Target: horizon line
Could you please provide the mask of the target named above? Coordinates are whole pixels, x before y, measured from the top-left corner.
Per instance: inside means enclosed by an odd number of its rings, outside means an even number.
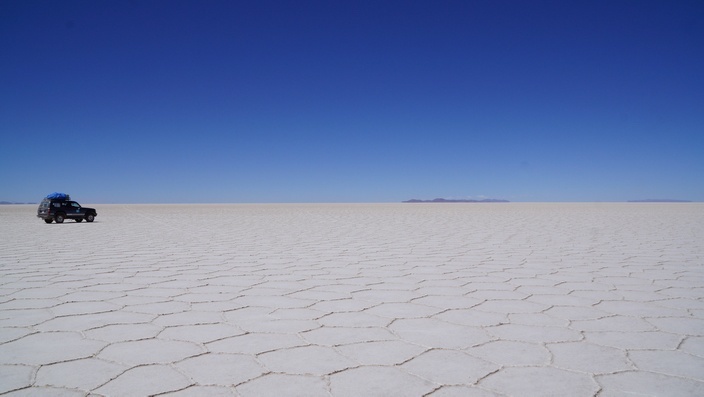
[[[492,204],[500,205],[503,204],[526,203],[604,203],[657,204],[667,203],[674,204],[703,203],[704,201],[692,200],[649,200],[584,200],[556,201],[541,200],[533,201],[510,201],[506,200],[500,201],[434,201],[430,200],[418,201],[289,201],[263,202],[252,201],[232,202],[217,201],[209,202],[95,202],[85,201],[89,204],[112,205],[222,205],[255,204],[360,204],[403,204],[412,205],[416,204],[437,205],[448,204],[446,205],[459,204],[479,204],[483,205]],[[28,202],[0,201],[0,205],[38,205],[40,202]]]

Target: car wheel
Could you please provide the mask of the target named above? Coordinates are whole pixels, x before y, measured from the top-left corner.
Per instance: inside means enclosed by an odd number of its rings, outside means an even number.
[[[54,219],[56,223],[63,223],[64,219],[65,219],[63,214],[57,214]]]
[[[92,214],[87,214],[85,219],[86,219],[87,222],[93,222],[94,220],[94,214],[90,213]]]
[[[50,224],[53,222],[53,219],[49,218],[50,219],[44,219],[45,223]]]
[[[79,223],[83,221],[83,219],[81,218],[76,218],[75,221]]]

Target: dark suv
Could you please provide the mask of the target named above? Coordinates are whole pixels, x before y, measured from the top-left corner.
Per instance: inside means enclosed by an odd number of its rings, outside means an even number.
[[[37,217],[42,218],[47,223],[52,223],[52,221],[56,221],[56,223],[62,223],[66,219],[72,219],[78,222],[82,222],[84,219],[88,222],[93,222],[97,214],[96,210],[92,208],[82,207],[77,202],[66,199],[60,199],[44,198],[38,207]]]

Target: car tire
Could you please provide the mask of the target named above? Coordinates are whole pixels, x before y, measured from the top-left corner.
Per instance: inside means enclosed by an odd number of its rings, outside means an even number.
[[[54,218],[55,222],[61,224],[59,223],[63,223],[65,218],[63,214],[56,214]]]
[[[94,214],[90,213],[88,214],[87,214],[85,218],[87,222],[93,222],[94,220]]]
[[[50,224],[53,222],[53,219],[49,218],[48,219],[44,219],[45,223]]]

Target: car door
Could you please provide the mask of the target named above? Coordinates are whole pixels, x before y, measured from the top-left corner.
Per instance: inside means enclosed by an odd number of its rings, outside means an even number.
[[[67,216],[70,217],[76,218],[77,217],[81,217],[81,206],[76,202],[70,201],[72,202],[68,202],[67,211]]]

